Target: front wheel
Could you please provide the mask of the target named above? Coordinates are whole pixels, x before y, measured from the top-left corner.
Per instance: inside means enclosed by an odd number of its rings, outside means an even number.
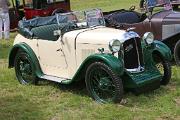
[[[156,66],[158,70],[159,70],[162,75],[162,79],[160,83],[162,84],[160,85],[166,85],[170,82],[171,76],[171,67],[170,62],[169,62],[160,56],[156,55],[155,58]]]
[[[174,58],[177,65],[180,66],[180,39],[176,44],[174,50]]]
[[[19,51],[16,56],[15,59],[14,63],[16,76],[18,80],[21,84],[34,84],[36,83],[36,79],[35,70],[31,59],[29,55],[27,55],[29,54],[23,51]]]
[[[91,97],[95,100],[100,103],[107,103],[114,102],[116,103],[121,101],[123,97],[123,87],[122,80],[114,73],[110,67],[105,64],[101,62],[94,62],[96,63],[92,63],[88,68],[86,72],[85,80],[87,89]]]

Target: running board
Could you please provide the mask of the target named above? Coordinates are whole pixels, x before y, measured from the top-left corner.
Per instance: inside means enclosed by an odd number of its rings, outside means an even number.
[[[56,82],[61,83],[64,81],[70,80],[69,79],[57,77],[48,75],[44,75],[39,78],[44,79],[46,79],[47,80]]]

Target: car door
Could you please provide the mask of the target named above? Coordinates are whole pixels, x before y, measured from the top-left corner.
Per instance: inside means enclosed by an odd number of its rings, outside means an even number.
[[[66,74],[68,73],[67,70],[67,62],[65,56],[65,54],[62,48],[62,45],[60,40],[54,41],[39,39],[38,42],[38,47],[39,59],[40,63],[43,73],[47,75],[54,76],[58,77],[67,78],[68,75]]]

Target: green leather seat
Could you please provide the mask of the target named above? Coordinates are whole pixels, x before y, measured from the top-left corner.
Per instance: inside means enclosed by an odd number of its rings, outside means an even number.
[[[36,37],[43,39],[52,40],[57,40],[57,36],[53,36],[54,29],[55,30],[57,30],[65,25],[62,24],[66,24],[67,26],[68,20],[67,22],[67,18],[66,16],[58,15],[58,22],[57,20],[57,16],[55,15],[56,16],[41,17],[37,17],[33,19],[27,20],[23,20],[19,21],[18,28],[19,26],[19,33],[27,38],[31,38],[29,39]],[[60,23],[59,25],[56,23]]]
[[[56,41],[58,38],[59,37],[54,35],[54,31],[59,29],[59,26],[56,24],[51,24],[53,25],[48,25],[32,28],[31,30],[33,34],[33,37],[38,39],[47,40]]]
[[[56,41],[59,37],[60,36],[54,35],[54,31],[59,30],[61,30],[61,33],[64,34],[64,33],[69,31],[72,30],[74,26],[72,25],[74,24],[66,23],[61,23],[59,24],[55,24],[47,25],[36,27],[31,29],[32,34],[33,32],[33,37],[39,39],[45,40]]]

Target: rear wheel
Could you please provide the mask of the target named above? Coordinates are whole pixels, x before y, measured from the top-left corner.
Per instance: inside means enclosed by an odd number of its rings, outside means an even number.
[[[171,67],[170,62],[169,62],[160,56],[159,55],[155,55],[154,57],[154,61],[155,59],[157,69],[159,70],[162,75],[163,76],[161,81],[161,85],[167,85],[169,82],[171,78]]]
[[[178,9],[179,5],[173,5],[173,9],[176,10]]]
[[[33,65],[32,61],[30,57],[27,53],[23,51],[19,51],[16,56],[15,59],[14,63],[16,76],[18,80],[21,84],[36,84],[36,80],[35,69]]]
[[[86,72],[86,78],[85,76],[86,86],[88,91],[91,97],[98,102],[103,103],[115,102],[116,103],[121,101],[123,97],[123,87],[122,80],[114,73],[110,67],[105,64],[101,62],[94,62],[96,63],[92,63],[88,68]]]
[[[180,39],[176,44],[174,50],[174,55],[175,61],[178,66],[180,66]]]

